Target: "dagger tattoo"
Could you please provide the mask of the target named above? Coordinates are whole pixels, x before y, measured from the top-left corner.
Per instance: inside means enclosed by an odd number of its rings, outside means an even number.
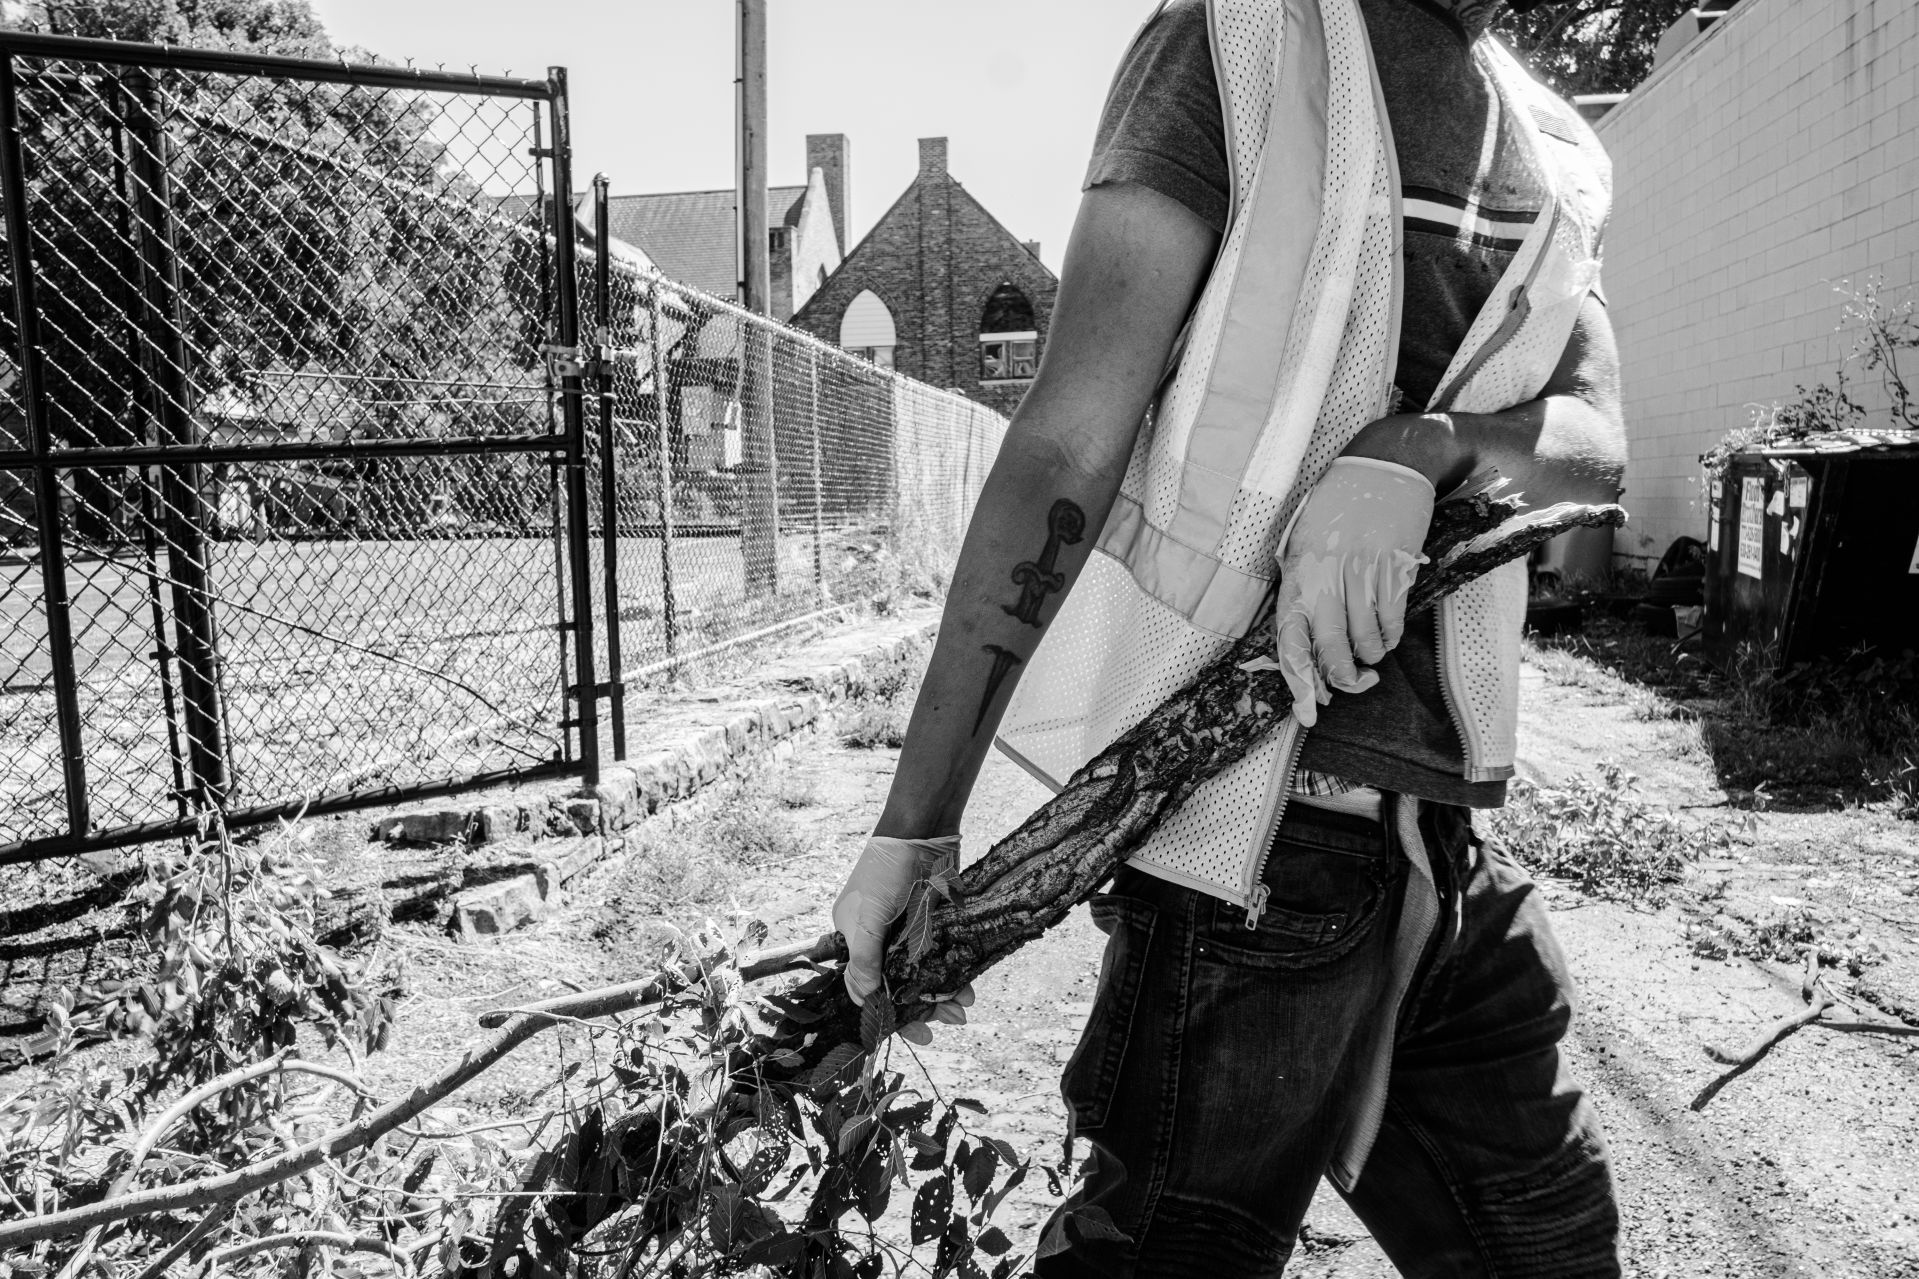
[[[1037,559],[1020,562],[1012,572],[1013,581],[1022,588],[1017,604],[1001,606],[1007,614],[1033,627],[1040,627],[1039,613],[1048,595],[1065,589],[1065,575],[1056,568],[1061,546],[1077,544],[1083,539],[1086,521],[1082,510],[1069,499],[1061,498],[1054,503],[1048,515],[1048,536]],[[976,735],[1005,678],[1024,660],[1002,645],[990,644],[982,647],[994,658],[974,726]]]
[[[1002,606],[1005,612],[1030,626],[1039,627],[1038,613],[1047,595],[1064,589],[1066,577],[1055,568],[1061,546],[1076,544],[1082,540],[1085,524],[1083,512],[1070,500],[1062,498],[1053,504],[1048,517],[1048,537],[1037,560],[1022,562],[1013,569],[1012,579],[1023,588],[1017,605]]]

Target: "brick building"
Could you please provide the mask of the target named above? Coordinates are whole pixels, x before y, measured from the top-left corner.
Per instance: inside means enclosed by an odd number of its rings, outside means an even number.
[[[790,319],[796,327],[931,385],[956,389],[1006,414],[1015,409],[1033,378],[1050,323],[1059,281],[1039,260],[1037,243],[1019,241],[953,178],[947,169],[948,139],[932,138],[919,141],[920,165],[914,182]]]
[[[1919,280],[1919,6],[1908,0],[1745,0],[1709,26],[1690,14],[1663,47],[1656,71],[1594,126],[1615,163],[1615,202],[1605,236],[1606,290],[1619,340],[1630,452],[1624,501],[1633,519],[1615,538],[1614,553],[1648,563],[1680,534],[1704,538],[1708,530],[1697,459],[1732,430],[1750,424],[1753,406],[1790,400],[1796,387],[1831,380],[1852,337],[1835,331],[1843,302],[1832,286],[1878,274],[1895,303]],[[1850,389],[1875,414],[1884,406],[1875,375],[1855,369]]]
[[[845,134],[807,135],[807,184],[768,187],[769,254],[772,318],[784,321],[793,315],[840,264],[846,239],[846,195],[849,172],[849,145]],[[610,196],[608,227],[614,241],[637,248],[668,277],[728,301],[739,301],[737,192],[732,188],[703,191]],[[582,208],[582,221],[590,224],[591,208]]]

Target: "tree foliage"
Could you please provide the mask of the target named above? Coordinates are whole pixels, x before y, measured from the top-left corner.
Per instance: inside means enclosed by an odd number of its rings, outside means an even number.
[[[1655,50],[1662,33],[1684,14],[1697,7],[1731,9],[1735,0],[1570,0],[1564,3],[1549,3],[1523,14],[1509,11],[1496,25],[1496,31],[1562,95],[1629,92],[1651,72]]]

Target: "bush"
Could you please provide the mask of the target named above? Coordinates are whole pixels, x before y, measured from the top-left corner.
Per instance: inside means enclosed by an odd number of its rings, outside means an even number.
[[[1633,793],[1638,779],[1612,761],[1601,763],[1598,778],[1578,780],[1563,790],[1516,782],[1510,803],[1490,819],[1494,839],[1535,872],[1577,879],[1582,890],[1595,895],[1658,906],[1665,902],[1667,886],[1680,881],[1696,841],[1715,837],[1694,835],[1668,813],[1654,811]]]

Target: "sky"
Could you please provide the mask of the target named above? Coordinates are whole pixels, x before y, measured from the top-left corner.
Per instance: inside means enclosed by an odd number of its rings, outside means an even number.
[[[1020,239],[1038,239],[1045,262],[1058,270],[1101,105],[1114,68],[1153,0],[769,0],[769,175],[772,186],[803,183],[806,133],[849,135],[852,238],[857,241],[913,179],[919,136],[947,136],[952,174]],[[616,194],[730,187],[734,181],[735,3],[718,0],[312,0],[335,42],[418,64],[538,77],[549,64],[568,67],[575,137],[575,183],[583,191],[595,171],[606,171]]]

